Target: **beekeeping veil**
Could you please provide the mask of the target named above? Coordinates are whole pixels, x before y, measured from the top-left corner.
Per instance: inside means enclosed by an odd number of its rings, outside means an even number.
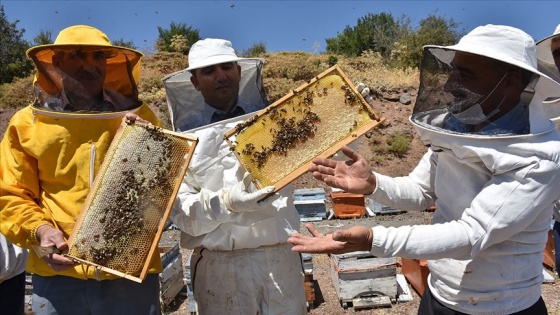
[[[189,68],[170,74],[162,79],[165,88],[169,112],[173,129],[177,131],[184,131],[200,127],[198,116],[202,113],[205,106],[205,102],[201,92],[197,91],[190,80],[192,70],[201,68],[216,64],[231,62],[236,62],[241,68],[241,78],[239,86],[238,104],[249,104],[248,108],[255,109],[251,112],[265,108],[268,104],[264,90],[262,78],[262,69],[265,61],[260,58],[242,58],[237,56],[230,42],[222,39],[208,38],[197,42],[192,46],[189,55]]]
[[[487,25],[476,28],[461,39],[455,46],[425,46],[423,58],[420,68],[420,83],[419,92],[411,118],[412,122],[421,127],[447,133],[474,134],[473,129],[466,128],[459,130],[448,126],[459,123],[465,125],[484,125],[484,136],[527,134],[544,132],[553,128],[553,124],[545,114],[542,103],[545,98],[560,94],[560,85],[549,77],[537,70],[536,48],[533,39],[529,35],[518,29],[499,25]],[[529,82],[520,96],[520,103],[512,109],[517,111],[516,118],[510,121],[511,124],[525,124],[527,128],[522,128],[520,132],[505,130],[495,123],[501,119],[493,120],[502,105],[499,101],[488,103],[489,97],[501,83],[505,76],[485,88],[491,92],[480,93],[462,84],[457,79],[457,70],[453,61],[457,56],[470,54],[493,59],[500,62],[509,68],[521,71],[524,75],[524,82]],[[485,102],[493,108],[490,113],[482,112],[479,105]]]
[[[553,79],[560,83],[560,70],[558,69],[560,65],[556,65],[553,55],[552,48],[553,43],[557,50],[560,49],[560,23],[556,28],[553,34],[541,40],[536,44],[537,48],[538,69],[549,76]],[[560,112],[552,112],[552,109],[560,107],[560,97],[558,97],[560,93],[556,93],[558,94],[550,97],[544,101],[543,105],[548,115],[553,119],[560,116]],[[557,54],[560,53],[558,50]]]
[[[62,71],[53,64],[53,57],[60,53],[93,52],[102,53],[106,59],[106,68],[103,86],[105,95],[109,94],[117,110],[126,110],[139,106],[137,84],[140,74],[140,61],[144,54],[132,49],[112,45],[106,34],[93,27],[85,25],[76,25],[64,29],[60,32],[53,44],[36,46],[29,49],[26,54],[29,59],[33,61],[37,70],[34,80],[34,88],[36,96],[35,106],[59,111],[63,109],[63,92],[71,91],[81,96],[86,103],[92,97],[87,94],[83,85]]]

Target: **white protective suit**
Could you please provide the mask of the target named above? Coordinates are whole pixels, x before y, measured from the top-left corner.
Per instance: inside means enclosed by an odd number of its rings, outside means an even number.
[[[560,195],[560,138],[554,124],[546,117],[542,108],[542,101],[549,94],[560,87],[547,77],[541,76],[535,87],[534,96],[529,104],[530,132],[522,135],[500,134],[463,134],[446,130],[441,125],[442,119],[434,118],[442,112],[415,112],[410,119],[429,149],[417,166],[408,176],[392,178],[376,173],[377,186],[371,197],[380,203],[406,210],[421,210],[433,205],[437,207],[431,225],[403,226],[398,228],[378,226],[373,228],[372,254],[379,256],[398,256],[410,258],[427,259],[430,272],[428,285],[432,295],[446,306],[457,311],[470,314],[509,314],[529,308],[540,298],[541,293],[543,252],[547,239],[553,205]],[[471,43],[466,41],[447,48],[461,51]],[[431,50],[436,55],[442,47],[425,47],[425,54]],[[530,61],[536,74],[536,60]],[[492,57],[491,47],[485,51]],[[501,34],[510,30],[500,29]],[[473,39],[472,47],[478,47]]]
[[[191,269],[195,298],[201,313],[216,314],[246,314],[260,312],[264,314],[306,314],[306,306],[302,263],[299,254],[290,251],[291,247],[286,241],[292,228],[299,230],[299,216],[293,203],[292,188],[289,184],[274,195],[266,205],[254,211],[237,213],[231,212],[225,207],[221,196],[223,189],[232,187],[242,179],[245,172],[224,139],[224,133],[251,115],[246,115],[212,124],[207,127],[196,129],[192,133],[200,139],[177,197],[170,219],[181,229],[181,247],[195,249],[191,261]]]
[[[23,249],[10,243],[4,236],[3,234],[0,234],[0,283],[11,278],[20,274],[25,271],[25,267],[27,259],[28,253],[27,249]]]

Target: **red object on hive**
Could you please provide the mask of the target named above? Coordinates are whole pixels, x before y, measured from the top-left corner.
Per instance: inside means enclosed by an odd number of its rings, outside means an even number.
[[[427,262],[424,260],[401,258],[401,271],[408,281],[419,295],[422,296],[427,286],[427,279],[430,272],[427,265]]]
[[[356,194],[344,192],[331,192],[332,205],[335,218],[352,218],[361,217],[366,215],[364,195],[360,194]]]

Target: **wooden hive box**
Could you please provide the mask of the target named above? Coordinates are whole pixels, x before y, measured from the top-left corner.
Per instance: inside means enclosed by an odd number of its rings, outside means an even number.
[[[331,193],[332,204],[334,216],[338,218],[354,218],[366,216],[365,201],[364,195],[360,194],[356,194],[345,192],[340,191],[336,191]]]
[[[182,256],[178,242],[172,246],[160,245],[159,249],[163,270],[159,275],[160,283],[160,300],[164,310],[170,303],[185,286],[183,273]]]
[[[251,117],[224,134],[225,139],[245,170],[251,173],[253,182],[258,189],[271,185],[278,191],[304,173],[315,157],[330,157],[342,148],[384,121],[369,105],[338,66],[333,66]]]
[[[366,251],[336,255],[330,254],[331,264],[331,272],[334,285],[341,304],[345,308],[351,305],[355,308],[362,308],[384,306],[391,305],[391,302],[396,300],[397,296],[397,285],[396,270],[397,262],[396,258],[379,258]]]
[[[313,267],[312,254],[302,254],[302,259],[304,270],[304,284],[306,296],[307,306],[308,310],[315,308],[315,281],[313,275]]]
[[[424,260],[401,258],[401,270],[406,279],[420,296],[423,294],[427,286],[427,279],[430,272],[427,265],[427,262]]]
[[[554,243],[553,231],[549,229],[547,243],[545,247],[544,252],[543,264],[554,270],[555,269],[559,267],[555,265]]]

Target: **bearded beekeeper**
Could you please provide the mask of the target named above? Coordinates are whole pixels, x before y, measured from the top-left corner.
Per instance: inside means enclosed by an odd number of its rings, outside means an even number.
[[[555,29],[552,35],[548,36],[537,43],[538,66],[540,71],[547,74],[558,82],[560,82],[560,23]],[[555,204],[553,212],[553,220],[552,225],[555,255],[555,267],[559,276],[560,276],[560,201]],[[560,107],[560,90],[559,92],[544,101],[545,110],[551,111]],[[553,114],[552,117],[557,116]]]
[[[544,113],[542,103],[545,98],[559,91],[560,85],[549,77],[538,71],[535,43],[529,35],[516,28],[498,25],[476,27],[453,46],[425,46],[421,66],[419,94],[410,120],[429,149],[409,176],[393,178],[372,172],[366,160],[354,151],[344,149],[351,161],[339,162],[328,159],[316,159],[309,169],[317,179],[347,191],[369,195],[379,203],[406,210],[422,210],[434,205],[438,208],[434,213],[432,224],[396,227],[355,227],[322,236],[312,225],[308,226],[313,238],[296,233],[289,239],[294,251],[316,253],[340,253],[365,249],[378,257],[393,256],[427,260],[430,272],[428,283],[419,307],[419,314],[548,314],[541,293],[543,252],[547,239],[553,205],[560,195],[560,138],[554,124]]]
[[[181,247],[194,250],[190,260],[190,269],[194,296],[199,314],[303,314],[307,313],[302,260],[299,254],[291,251],[291,245],[287,243],[291,227],[299,229],[299,215],[293,203],[292,186],[288,185],[262,202],[258,202],[272,192],[275,187],[267,187],[257,190],[224,139],[224,133],[250,117],[255,110],[264,108],[264,104],[242,102],[239,96],[242,70],[239,64],[247,60],[237,57],[231,44],[228,40],[210,38],[198,41],[190,48],[188,70],[192,75],[190,81],[202,97],[198,106],[200,115],[191,115],[185,124],[175,124],[178,130],[185,126],[202,125],[198,128],[187,130],[198,137],[199,141],[180,189],[171,214],[171,219],[181,230]],[[192,108],[176,107],[172,115],[176,117],[184,117],[182,112],[192,112]],[[247,115],[238,114],[236,108]]]
[[[87,25],[74,25],[61,30],[53,44],[32,47],[26,52],[37,70],[34,83],[35,101],[13,115],[0,146],[0,232],[13,244],[26,248],[38,245],[51,250],[49,254],[44,256],[30,250],[27,262],[27,271],[33,274],[32,314],[161,314],[159,295],[159,273],[162,269],[160,257],[154,254],[148,275],[141,284],[77,263],[62,254],[68,247],[67,241],[72,232],[92,185],[124,116],[132,112],[158,126],[158,119],[148,106],[138,99],[137,85],[139,78],[142,54],[136,50],[112,45],[107,35],[98,29]]]

